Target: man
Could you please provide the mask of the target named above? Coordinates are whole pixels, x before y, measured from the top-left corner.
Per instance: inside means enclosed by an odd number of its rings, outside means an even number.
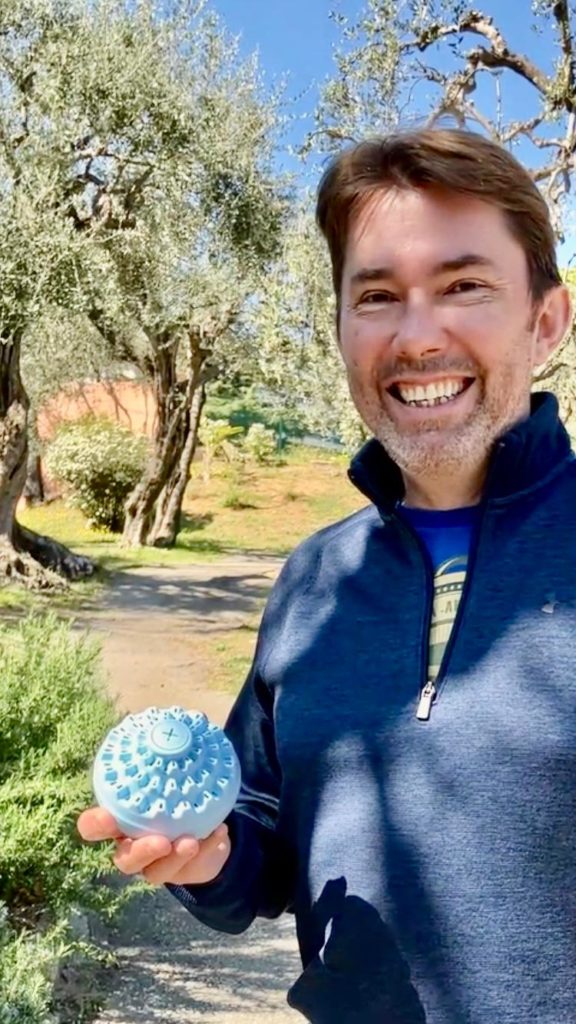
[[[256,917],[294,911],[304,971],[289,991],[288,1002],[314,1024],[574,1024],[576,983],[576,464],[552,394],[530,395],[532,372],[558,345],[569,326],[569,300],[557,269],[547,207],[528,175],[511,155],[481,136],[457,130],[428,130],[361,143],[339,155],[325,173],[318,195],[317,219],[330,247],[338,314],[338,340],[355,404],[374,436],[352,463],[351,478],[372,505],[309,539],[288,559],[264,614],[252,670],[226,725],[244,767],[242,796],[228,822],[203,844],[186,837],[171,845],[159,836],[120,842],[115,860],[120,870],[167,884],[193,915],[213,928],[240,933]],[[92,809],[79,822],[85,839],[119,835],[108,815]]]

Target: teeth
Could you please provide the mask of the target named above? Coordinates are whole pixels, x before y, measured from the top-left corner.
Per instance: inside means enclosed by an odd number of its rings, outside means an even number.
[[[398,384],[398,390],[403,401],[407,404],[417,404],[425,407],[440,404],[444,404],[464,390],[464,379],[455,379],[435,382],[424,386],[420,385],[414,386]]]

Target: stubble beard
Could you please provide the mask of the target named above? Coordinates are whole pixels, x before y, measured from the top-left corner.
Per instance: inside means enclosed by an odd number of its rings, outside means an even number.
[[[488,389],[485,378],[477,372],[474,386],[480,391],[473,409],[458,423],[448,427],[440,410],[437,419],[428,418],[425,424],[409,433],[400,430],[385,408],[391,396],[384,396],[378,381],[373,382],[370,395],[358,392],[350,380],[351,393],[361,417],[403,473],[416,477],[436,478],[463,472],[474,472],[487,463],[495,443],[512,425],[523,418],[532,380],[531,367],[526,373],[525,387],[521,387],[516,368],[512,363],[500,376],[497,388]]]

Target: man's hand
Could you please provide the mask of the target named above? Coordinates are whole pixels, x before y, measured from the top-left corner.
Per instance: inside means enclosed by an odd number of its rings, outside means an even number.
[[[168,883],[180,885],[211,882],[219,873],[228,859],[231,847],[227,826],[223,824],[204,840],[198,840],[189,836],[183,836],[172,842],[164,836],[156,834],[133,839],[125,838],[112,815],[100,807],[93,807],[83,812],[78,819],[77,828],[83,839],[90,842],[116,839],[116,850],[113,860],[119,871],[127,875],[141,874],[148,882],[157,885]]]

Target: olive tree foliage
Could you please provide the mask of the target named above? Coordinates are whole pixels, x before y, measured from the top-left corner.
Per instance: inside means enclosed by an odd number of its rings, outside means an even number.
[[[341,30],[341,43],[335,54],[336,72],[323,90],[316,113],[315,125],[303,149],[306,156],[330,154],[364,137],[392,130],[447,122],[480,131],[509,148],[528,167],[547,200],[559,241],[573,218],[570,195],[576,156],[576,53],[574,39],[575,6],[566,0],[540,0],[532,5],[525,0],[525,18],[534,24],[532,53],[517,50],[497,22],[502,6],[492,3],[493,12],[453,0],[367,0],[358,16],[333,15]],[[327,359],[317,377],[316,402],[330,431],[340,415],[350,417],[349,401],[343,390],[335,359],[336,345],[328,272],[320,251],[309,261],[305,242],[295,240],[303,270],[302,293],[295,302],[297,284],[283,281],[278,294],[287,296],[286,308],[290,323],[284,330],[285,345],[294,346],[294,359],[312,368],[315,360]],[[569,427],[576,432],[576,355],[573,334],[569,334],[560,348],[535,375],[535,388],[555,390]],[[517,120],[508,114],[511,78],[522,81],[523,118]],[[547,68],[539,62],[544,37],[553,43],[554,60]],[[315,339],[304,348],[301,338]],[[310,223],[306,230],[313,237]]]
[[[135,364],[154,387],[158,407],[157,426],[150,463],[126,506],[126,543],[173,543],[208,377],[251,355],[239,341],[252,298],[277,244],[285,194],[272,173],[272,154],[279,118],[276,97],[264,100],[256,60],[240,61],[237,44],[199,1],[183,0],[17,0],[0,14],[0,216],[10,216],[12,231],[2,231],[2,240],[12,236],[11,261],[3,260],[2,275],[10,268],[13,291],[3,293],[2,323],[18,393],[19,426],[18,485],[12,487],[12,507],[6,512],[7,538],[13,541],[14,504],[22,484],[27,401],[19,374],[21,345],[27,343],[26,365],[35,394],[41,394],[50,375],[50,360],[35,358],[40,349],[60,352],[52,365],[59,383],[68,349],[71,355],[70,377],[78,376],[78,367],[124,361]],[[2,451],[0,447],[0,527],[2,516]],[[7,414],[0,406],[0,441]]]
[[[175,22],[165,58],[166,91],[179,75],[180,138],[175,142],[172,130],[163,151],[142,172],[149,175],[126,226],[122,209],[114,211],[114,196],[119,192],[125,207],[132,202],[114,167],[102,171],[96,202],[112,203],[103,225],[106,260],[90,317],[104,335],[112,338],[116,351],[124,347],[154,386],[158,405],[158,429],[152,458],[144,477],[126,503],[125,543],[171,544],[176,536],[182,499],[195,446],[206,381],[218,374],[235,371],[252,358],[245,327],[253,300],[277,244],[283,209],[283,193],[272,172],[272,150],[278,119],[276,100],[263,100],[256,62],[239,63],[235,45],[212,18],[189,30]],[[110,281],[114,282],[116,297],[106,295]],[[169,97],[173,112],[177,101]]]
[[[88,560],[75,557],[61,547],[22,528],[15,520],[15,509],[26,476],[28,397],[23,386],[20,371],[21,350],[28,328],[40,317],[47,304],[63,303],[70,311],[80,306],[82,299],[77,270],[85,258],[85,243],[65,216],[55,185],[56,173],[40,138],[31,139],[31,115],[26,99],[32,77],[30,51],[38,29],[30,22],[30,4],[16,2],[0,9],[0,451],[0,576],[22,578],[32,587],[57,586],[58,577],[46,566],[50,565],[71,576],[90,571]],[[50,13],[44,4],[38,19],[46,31],[51,24]],[[26,34],[31,36],[27,44],[23,41]]]
[[[286,411],[296,414],[309,430],[323,436],[341,439],[348,449],[353,449],[366,438],[365,431],[350,398],[338,348],[335,329],[335,302],[326,247],[310,212],[311,198],[294,216],[285,231],[280,255],[262,290],[257,317],[259,345],[255,365],[258,380],[264,382],[272,392],[282,396]]]

